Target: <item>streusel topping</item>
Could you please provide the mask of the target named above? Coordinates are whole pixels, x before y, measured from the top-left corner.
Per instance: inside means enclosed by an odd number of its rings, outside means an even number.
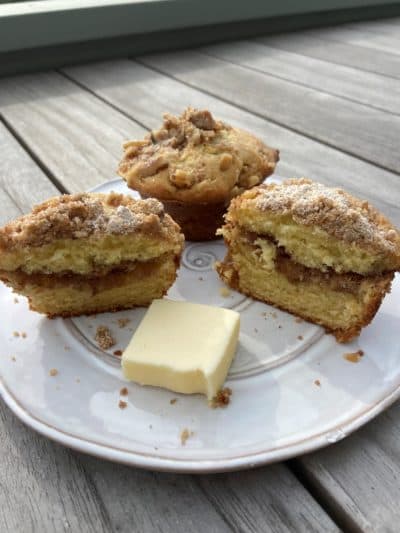
[[[400,235],[398,230],[380,213],[366,201],[359,200],[341,189],[325,187],[325,185],[304,178],[300,179],[285,180],[282,184],[269,184],[258,187],[244,194],[238,201],[242,202],[242,207],[246,201],[260,211],[270,211],[280,215],[290,215],[296,223],[308,226],[316,225],[335,237],[350,243],[363,244],[369,245],[383,252],[396,252],[400,255]]]
[[[108,194],[87,193],[68,195],[52,198],[41,204],[34,207],[31,213],[18,218],[0,229],[0,249],[6,250],[21,246],[40,246],[56,240],[65,238],[76,239],[105,234],[125,235],[137,232],[143,232],[158,235],[162,238],[172,238],[178,227],[164,211],[162,204],[154,199],[136,200],[128,196],[112,192]]]
[[[180,117],[166,113],[161,127],[152,131],[142,140],[129,141],[124,144],[124,156],[119,166],[118,173],[127,181],[128,186],[146,195],[152,195],[163,200],[175,200],[193,202],[212,202],[223,201],[262,181],[265,177],[272,173],[279,158],[278,151],[267,146],[254,136],[215,119],[208,110],[198,110],[188,107]]]

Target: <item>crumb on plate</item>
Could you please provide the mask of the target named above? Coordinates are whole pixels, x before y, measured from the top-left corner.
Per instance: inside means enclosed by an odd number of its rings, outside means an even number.
[[[170,404],[173,405],[177,402],[177,398],[173,398],[170,400]]]
[[[52,377],[56,376],[58,374],[58,370],[56,368],[52,368],[51,370],[50,368],[49,375]]]
[[[128,405],[126,401],[120,400],[118,404],[118,407],[121,409],[125,409],[127,406]]]
[[[224,297],[229,297],[231,293],[231,291],[226,287],[220,287],[219,291],[221,296]]]
[[[98,345],[101,349],[106,350],[110,348],[116,344],[116,342],[112,335],[112,334],[109,328],[105,326],[100,325],[99,327],[98,325],[96,332],[95,339]]]
[[[343,356],[346,360],[352,363],[358,363],[361,359],[364,354],[364,352],[360,349],[355,352],[345,353]]]
[[[315,385],[319,387],[321,386],[321,383],[319,379],[316,379],[314,382]]]
[[[120,350],[116,350],[112,353],[116,356],[121,357],[123,352]]]
[[[181,433],[180,436],[180,438],[182,446],[186,445],[187,440],[192,436],[194,435],[194,432],[186,428],[184,428]]]
[[[124,387],[120,389],[120,395],[122,396],[126,396],[128,395],[128,391],[127,387]]]
[[[119,318],[117,321],[119,328],[125,328],[128,323],[130,323],[131,319],[129,318]]]
[[[219,391],[209,403],[209,406],[214,409],[217,408],[222,407],[226,407],[230,402],[230,398],[232,394],[232,390],[228,387],[225,387]]]

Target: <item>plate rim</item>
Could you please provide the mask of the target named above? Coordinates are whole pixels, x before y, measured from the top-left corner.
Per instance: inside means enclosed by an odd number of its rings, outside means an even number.
[[[158,457],[153,454],[147,455],[132,451],[125,450],[95,442],[72,435],[58,429],[40,420],[26,410],[22,406],[5,385],[3,378],[0,379],[0,392],[3,400],[13,413],[25,424],[42,435],[57,443],[77,451],[103,459],[144,469],[163,472],[199,474],[228,472],[254,468],[281,461],[318,450],[343,439],[370,421],[400,398],[400,382],[389,393],[375,403],[361,415],[357,415],[346,423],[340,425],[313,436],[308,437],[298,442],[237,458],[197,459],[193,460],[172,458]],[[335,431],[339,435],[337,439],[330,441],[326,438]]]

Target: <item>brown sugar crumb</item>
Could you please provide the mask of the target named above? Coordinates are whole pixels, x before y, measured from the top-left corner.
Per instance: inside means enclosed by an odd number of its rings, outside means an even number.
[[[120,389],[120,395],[122,396],[126,396],[128,395],[128,391],[127,387],[124,387]]]
[[[364,354],[364,353],[361,349],[355,352],[345,353],[343,356],[346,360],[352,363],[358,363],[361,359]]]
[[[112,353],[115,355],[119,357],[121,357],[123,352],[120,350],[116,350]]]
[[[186,445],[186,443],[189,438],[194,435],[194,431],[190,431],[186,428],[184,428],[181,433],[180,436],[182,446]]]
[[[125,409],[127,406],[128,405],[127,402],[120,400],[118,404],[118,407],[121,409]]]
[[[50,368],[49,375],[52,377],[56,376],[58,374],[58,370],[56,368],[52,368],[51,370]]]
[[[319,387],[321,386],[321,384],[320,380],[316,379],[314,382],[315,385]]]
[[[17,338],[20,337],[20,333],[18,331],[14,331],[13,334],[13,336]]]
[[[131,320],[128,318],[119,318],[117,321],[119,328],[125,328],[128,323],[130,323]]]
[[[14,297],[14,303],[19,303],[19,302],[18,298]]]
[[[110,330],[108,327],[104,326],[98,326],[96,332],[95,339],[101,349],[106,350],[110,348],[116,344],[116,342],[112,335]]]
[[[296,317],[295,320],[296,323],[302,323],[303,321],[304,320],[299,317]]]
[[[27,333],[26,332],[22,332],[21,335],[22,338],[26,338],[27,337]]]
[[[232,391],[229,387],[225,387],[219,391],[209,403],[209,406],[214,409],[216,408],[223,407],[227,407],[227,406],[230,402],[230,396],[232,395]]]
[[[227,287],[221,287],[219,291],[221,296],[223,297],[227,297],[230,296],[231,292]]]
[[[303,336],[302,335],[298,335],[297,338],[299,340],[303,340]]]
[[[170,404],[173,405],[177,402],[177,398],[173,398],[170,400]]]

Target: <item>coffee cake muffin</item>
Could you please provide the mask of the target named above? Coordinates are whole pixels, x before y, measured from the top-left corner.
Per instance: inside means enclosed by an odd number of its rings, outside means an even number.
[[[167,211],[179,224],[188,240],[207,240],[214,239],[216,230],[223,222],[223,216],[231,199],[244,191],[262,182],[265,177],[273,173],[279,157],[278,151],[269,147],[249,133],[214,119],[209,111],[188,108],[178,117],[165,113],[162,127],[151,132],[141,141],[129,141],[124,144],[124,156],[119,166],[118,172],[126,181],[129,187],[138,191],[143,198],[154,197],[162,201]]]
[[[25,296],[29,299],[31,309],[45,314],[50,317],[89,314],[149,305],[152,300],[163,296],[175,280],[184,238],[177,225],[164,211],[161,203],[154,199],[138,200],[117,193],[103,194],[86,193],[55,197],[34,208],[30,214],[20,217],[0,229],[0,279],[16,292]]]
[[[365,201],[358,200],[340,189],[332,189],[306,179],[286,180],[282,185],[271,184],[257,187],[233,200],[226,217],[226,223],[221,230],[229,250],[223,262],[216,265],[219,275],[228,285],[248,295],[293,313],[305,319],[321,325],[334,334],[338,341],[346,342],[359,335],[362,328],[372,320],[391,284],[395,271],[400,269],[400,233],[386,218]]]

